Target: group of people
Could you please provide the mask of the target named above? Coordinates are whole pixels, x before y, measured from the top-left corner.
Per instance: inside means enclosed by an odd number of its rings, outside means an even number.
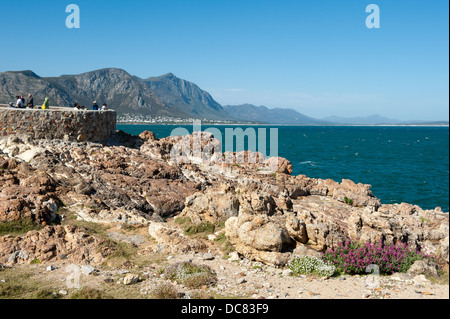
[[[34,101],[32,94],[28,94],[28,98],[26,101],[23,95],[17,96],[16,97],[16,103],[11,102],[9,103],[9,107],[16,108],[25,108],[34,109],[35,106]],[[44,103],[43,103],[41,108],[44,109],[49,109],[49,99],[50,98],[46,97]]]
[[[107,105],[105,102],[100,109],[96,101],[93,101],[92,111],[93,110],[100,110],[105,111],[103,110],[108,110]],[[79,104],[77,103],[74,104],[74,109],[77,110],[86,110],[85,106],[79,106]]]
[[[32,94],[30,94],[29,93],[28,98],[26,101],[23,95],[17,96],[16,97],[16,103],[10,102],[9,105],[10,107],[19,108],[29,108],[33,109],[34,107],[34,102]]]
[[[16,103],[11,102],[9,103],[9,107],[16,108],[25,108],[34,109],[35,106],[32,94],[30,94],[29,93],[27,101],[23,96],[24,95],[16,96]],[[92,110],[108,110],[107,105],[105,102],[100,108],[95,100],[93,103]],[[43,103],[41,108],[44,109],[49,109],[49,99],[50,98],[46,97],[44,103]],[[85,106],[81,106],[77,103],[74,104],[74,109],[77,110],[86,110]]]

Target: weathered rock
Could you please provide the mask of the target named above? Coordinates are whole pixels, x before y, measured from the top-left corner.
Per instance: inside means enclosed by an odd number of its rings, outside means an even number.
[[[95,273],[96,271],[96,270],[93,266],[89,265],[83,265],[80,270],[81,270],[82,273],[86,275],[90,275]]]
[[[197,252],[201,252],[206,249],[206,245],[202,242],[200,240],[192,239],[185,235],[183,233],[179,228],[171,227],[166,224],[155,222],[150,222],[149,229],[149,233],[157,242],[161,248],[163,252],[168,253],[178,253]]]
[[[439,257],[441,257],[445,262],[449,263],[449,236],[448,236],[440,241],[440,246],[441,248],[439,253]]]
[[[55,266],[51,265],[47,267],[46,270],[48,271],[52,271],[57,269]]]
[[[431,260],[429,259],[425,259],[421,260],[417,260],[410,268],[407,272],[409,274],[413,276],[420,275],[426,275],[439,276],[438,269],[439,269],[437,264]]]
[[[207,261],[212,260],[214,260],[214,256],[210,253],[206,253],[202,255],[202,259]]]
[[[308,248],[308,246],[306,245],[298,245],[294,250],[292,254],[293,254],[293,256],[301,257],[306,256],[312,256],[320,259],[323,257],[322,253],[320,253],[313,249]]]
[[[235,247],[240,254],[250,259],[264,262],[280,266],[286,263],[290,254],[282,252],[285,245],[292,243],[286,230],[280,227],[275,223],[270,221],[269,217],[262,215],[254,215],[240,214],[239,217],[232,217],[227,220],[226,224],[226,235],[228,239]]]
[[[144,243],[146,241],[145,240],[142,236],[138,235],[125,235],[121,233],[117,232],[108,232],[108,237],[115,241],[121,241],[132,244],[133,245],[138,246]]]
[[[88,221],[99,223],[124,223],[140,225],[150,225],[149,230],[158,241],[157,249],[169,252],[205,251],[206,246],[202,241],[189,238],[178,229],[162,224],[166,218],[178,215],[187,216],[195,223],[207,222],[216,223],[227,220],[226,235],[239,253],[248,258],[281,266],[296,247],[307,247],[307,253],[319,252],[350,238],[376,243],[381,241],[387,243],[403,242],[438,256],[441,261],[449,263],[448,245],[449,217],[439,209],[427,210],[407,203],[382,205],[370,190],[370,185],[358,184],[348,180],[336,181],[309,178],[303,175],[291,176],[292,166],[288,160],[280,158],[264,159],[262,154],[248,151],[222,154],[220,144],[210,133],[156,139],[152,132],[144,132],[138,137],[118,131],[108,142],[102,144],[87,142],[80,143],[61,140],[41,140],[22,135],[0,140],[0,221],[17,221],[26,219],[36,223],[49,224],[56,221],[59,212]],[[77,238],[73,244],[57,235],[64,230],[51,235],[47,246],[41,245],[32,251],[33,243],[28,236],[41,236],[28,234],[15,241],[10,237],[0,238],[1,262],[30,262],[35,258],[50,260],[66,255],[73,259],[88,261],[97,258],[93,252],[81,256],[82,248],[75,252],[75,247],[90,247],[89,236]],[[196,147],[204,151],[196,154]]]
[[[308,241],[307,228],[305,223],[298,219],[296,215],[291,213],[287,215],[286,222],[285,226],[287,230],[290,237],[299,242],[305,245]]]
[[[99,248],[104,241],[89,235],[81,228],[73,226],[47,226],[39,231],[29,231],[26,235],[19,237],[8,236],[0,237],[0,261],[12,263],[30,263],[35,260],[39,260],[42,264],[56,260],[68,259],[77,263],[89,263],[98,264],[103,262],[106,255],[106,251]]]
[[[272,172],[277,173],[288,174],[290,175],[293,171],[293,167],[291,163],[291,162],[284,158],[278,157],[271,157],[265,161],[265,166],[269,168]]]
[[[194,223],[209,222],[215,223],[226,220],[230,217],[237,216],[239,211],[240,203],[234,190],[234,188],[222,187],[221,189],[215,190],[210,190],[206,193],[197,193],[187,198],[186,197],[185,207],[182,213],[182,216],[188,216]]]
[[[139,277],[137,275],[131,274],[127,274],[123,279],[123,284],[126,285],[133,285],[139,282]]]
[[[26,218],[36,223],[51,222],[53,210],[47,205],[49,201],[56,198],[55,189],[56,191],[56,183],[49,175],[44,172],[34,170],[25,164],[14,165],[14,162],[9,161],[2,165],[8,169],[0,170],[0,185],[3,185],[0,189],[0,221],[17,221]]]
[[[142,132],[139,136],[143,141],[152,141],[156,140],[156,138],[154,132],[146,131]]]

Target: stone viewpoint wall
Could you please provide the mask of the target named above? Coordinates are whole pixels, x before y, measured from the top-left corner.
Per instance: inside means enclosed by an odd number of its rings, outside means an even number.
[[[107,139],[116,131],[116,112],[111,110],[105,111],[92,111],[88,110],[84,111],[73,110],[69,108],[58,107],[54,107],[47,110],[37,109],[21,109],[0,107],[0,138],[8,135],[25,134],[29,134],[36,139],[59,139],[82,142],[87,141],[99,142]]]

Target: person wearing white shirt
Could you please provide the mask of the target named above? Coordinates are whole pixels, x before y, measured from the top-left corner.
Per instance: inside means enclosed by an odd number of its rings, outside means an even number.
[[[19,108],[23,108],[24,106],[22,99],[18,96],[16,96],[17,101],[16,102],[16,107]]]

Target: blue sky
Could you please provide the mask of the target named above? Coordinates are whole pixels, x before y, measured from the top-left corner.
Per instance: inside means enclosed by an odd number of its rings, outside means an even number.
[[[212,94],[215,99],[223,105],[249,103],[271,107],[286,107],[293,108],[309,116],[322,117],[330,115],[349,116],[364,116],[374,114],[405,120],[448,120],[449,112],[449,15],[449,3],[443,0],[427,1],[342,0],[292,1],[215,0],[87,1],[31,1],[1,0],[0,5],[0,71],[30,69],[42,76],[55,76],[63,74],[75,74],[107,67],[117,67],[143,78],[171,72],[198,85]],[[66,29],[66,4],[78,4],[81,15],[81,29]],[[366,6],[373,3],[380,7],[381,29],[366,29]]]

